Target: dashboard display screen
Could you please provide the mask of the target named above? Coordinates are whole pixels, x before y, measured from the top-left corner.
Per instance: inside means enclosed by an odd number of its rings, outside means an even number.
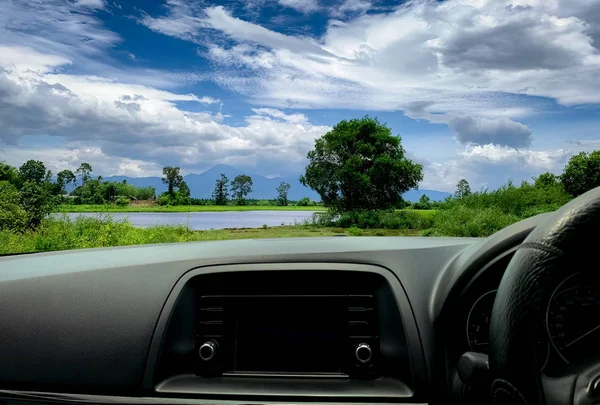
[[[244,305],[237,308],[236,335],[234,362],[234,371],[298,373],[341,373],[344,354],[347,344],[347,307],[344,309],[344,301],[331,297],[262,297],[244,300]]]

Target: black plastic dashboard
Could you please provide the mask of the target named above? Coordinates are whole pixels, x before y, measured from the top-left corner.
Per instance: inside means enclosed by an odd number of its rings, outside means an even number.
[[[487,239],[455,238],[318,238],[189,243],[47,253],[0,258],[0,400],[8,404],[22,401],[116,403],[261,403],[269,402],[394,403],[447,403],[451,395],[453,372],[448,347],[461,332],[449,324],[471,282],[486,265],[519,244],[544,217],[539,215],[514,225]],[[277,375],[269,372],[261,375],[235,375],[236,368],[215,376],[202,376],[191,358],[198,351],[197,302],[200,296],[302,295],[371,296],[377,303],[378,340],[372,342],[382,367],[368,378],[356,378],[342,366],[330,368],[339,375]],[[226,294],[212,286],[222,284]],[[372,284],[372,290],[358,288]]]

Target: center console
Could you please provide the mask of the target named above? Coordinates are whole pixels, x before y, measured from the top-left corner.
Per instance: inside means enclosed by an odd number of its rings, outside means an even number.
[[[205,398],[240,396],[244,397],[291,399],[311,397],[316,400],[363,400],[406,402],[416,402],[421,388],[418,381],[425,381],[422,353],[410,306],[399,282],[385,269],[367,265],[322,263],[279,264],[218,266],[193,270],[177,284],[156,329],[161,332],[153,341],[145,381],[159,394],[193,396]]]
[[[196,374],[203,376],[227,375],[234,376],[317,376],[363,378],[376,378],[379,341],[375,299],[374,295],[201,295],[198,300],[196,349],[198,353],[196,364]]]

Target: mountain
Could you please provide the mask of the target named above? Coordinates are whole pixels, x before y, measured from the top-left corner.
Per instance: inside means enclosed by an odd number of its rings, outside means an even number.
[[[202,173],[198,174],[189,174],[183,177],[191,191],[191,196],[197,198],[211,198],[215,183],[223,172],[231,182],[237,175],[248,174],[253,180],[252,193],[248,194],[248,198],[267,199],[272,199],[277,197],[276,188],[283,180],[291,185],[288,195],[289,200],[298,200],[307,196],[313,201],[320,201],[319,195],[309,188],[302,185],[298,180],[299,176],[294,176],[271,178],[246,172],[227,165],[219,164]],[[136,178],[123,176],[104,177],[104,181],[114,181],[121,182],[125,180],[130,184],[140,187],[152,186],[156,189],[157,195],[167,190],[167,186],[162,181],[160,177],[144,177]],[[426,194],[432,201],[442,200],[451,194],[435,190],[411,190],[403,195],[405,200],[413,202],[418,201],[422,194]]]
[[[191,191],[191,196],[197,198],[211,198],[215,183],[223,172],[231,182],[237,176],[243,174],[249,175],[253,179],[252,191],[248,196],[249,198],[266,199],[271,199],[276,198],[277,194],[276,189],[282,180],[291,185],[288,195],[289,200],[298,200],[302,198],[307,197],[314,201],[321,200],[317,193],[301,184],[298,179],[299,176],[289,177],[268,178],[260,175],[244,172],[236,168],[227,165],[219,164],[200,174],[189,174],[183,177]],[[137,186],[151,186],[156,189],[157,195],[167,190],[167,186],[162,181],[160,177],[148,177],[136,178],[124,176],[111,176],[103,178],[106,181],[114,181],[121,182],[125,180],[130,184]]]
[[[427,195],[431,201],[441,201],[448,197],[452,195],[451,193],[435,190],[423,189],[416,190],[412,189],[403,194],[404,200],[412,202],[416,202],[420,199],[423,194]]]

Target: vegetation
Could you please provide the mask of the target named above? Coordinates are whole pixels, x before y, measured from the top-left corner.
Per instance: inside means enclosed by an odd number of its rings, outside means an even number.
[[[588,154],[582,152],[572,157],[566,166],[560,179],[565,190],[569,194],[574,197],[580,195],[593,188],[600,186],[600,151],[595,151]]]
[[[457,184],[457,189],[454,194],[455,197],[459,199],[467,196],[471,194],[471,190],[470,185],[466,179],[461,179]]]
[[[231,188],[232,192],[236,199],[238,205],[245,205],[245,198],[252,190],[252,186],[253,182],[251,177],[246,175],[237,175],[231,183]]]
[[[163,175],[162,182],[168,186],[167,192],[161,194],[158,199],[158,203],[161,205],[190,205],[190,190],[180,173],[180,168],[168,166],[163,168]]]
[[[296,205],[302,207],[313,207],[318,205],[320,205],[315,202],[310,200],[308,197],[304,197],[297,202]]]
[[[282,181],[279,185],[276,190],[278,194],[278,202],[279,202],[281,206],[287,206],[288,204],[288,193],[290,188],[290,184]]]
[[[401,145],[399,136],[393,136],[390,129],[373,118],[366,117],[361,119],[344,120],[335,125],[332,130],[316,140],[314,149],[308,153],[309,164],[300,180],[303,185],[310,187],[319,194],[324,204],[335,212],[343,212],[355,210],[374,210],[395,208],[401,200],[402,193],[417,187],[419,182],[423,179],[422,166],[413,162],[405,157],[405,152]]]
[[[270,238],[353,235],[351,230],[333,227],[326,227],[318,228],[310,226],[267,227],[252,229],[232,229],[201,231],[192,231],[183,226],[160,226],[148,228],[137,228],[125,221],[114,221],[110,217],[102,218],[80,218],[72,221],[67,218],[55,219],[51,218],[45,219],[37,229],[24,232],[0,231],[0,254],[35,252],[102,247],[158,243],[223,240],[258,238]],[[387,236],[408,235],[412,232],[404,230],[360,230],[362,236]]]
[[[183,212],[269,210],[322,210],[321,204],[305,198],[293,202],[287,198],[291,185],[282,181],[274,191],[276,198],[259,200],[246,198],[252,190],[252,177],[242,174],[231,181],[223,174],[216,180],[212,199],[193,198],[179,168],[168,166],[163,169],[163,181],[168,190],[157,197],[153,187],[136,187],[125,182],[104,181],[101,176],[94,177],[91,164],[83,162],[74,172],[67,169],[58,172],[55,179],[42,161],[30,160],[17,168],[0,162],[0,252],[7,253],[165,242],[245,238],[250,237],[282,237],[328,235],[405,235],[478,237],[490,235],[515,222],[531,216],[556,210],[574,197],[600,185],[600,151],[572,156],[561,175],[547,172],[516,186],[511,180],[498,189],[473,192],[466,178],[458,182],[454,195],[443,201],[431,201],[425,193],[416,203],[403,201],[400,194],[415,187],[422,178],[422,167],[406,158],[399,137],[392,136],[390,129],[375,119],[365,118],[341,122],[316,141],[314,150],[308,153],[309,163],[300,181],[317,191],[328,210],[314,214],[312,219],[301,225],[290,227],[269,227],[265,225],[260,229],[242,230],[193,231],[181,226],[164,226],[149,228],[136,228],[126,221],[113,221],[110,217],[70,219],[50,216],[49,212]],[[129,204],[137,199],[142,203]]]
[[[226,205],[229,197],[228,190],[228,185],[229,180],[225,174],[220,173],[221,178],[216,180],[215,187],[213,194],[213,198],[215,202],[215,205]]]
[[[0,182],[0,230],[19,231],[35,228],[53,209],[56,201],[53,195],[58,189],[50,180],[51,172],[47,170],[41,161],[29,160],[22,165],[18,170],[4,164],[0,167],[0,174],[2,178]]]
[[[76,170],[76,174],[79,174],[81,179],[82,185],[86,183],[90,178],[91,177],[92,167],[89,163],[84,162],[82,163],[81,163],[79,168]]]

